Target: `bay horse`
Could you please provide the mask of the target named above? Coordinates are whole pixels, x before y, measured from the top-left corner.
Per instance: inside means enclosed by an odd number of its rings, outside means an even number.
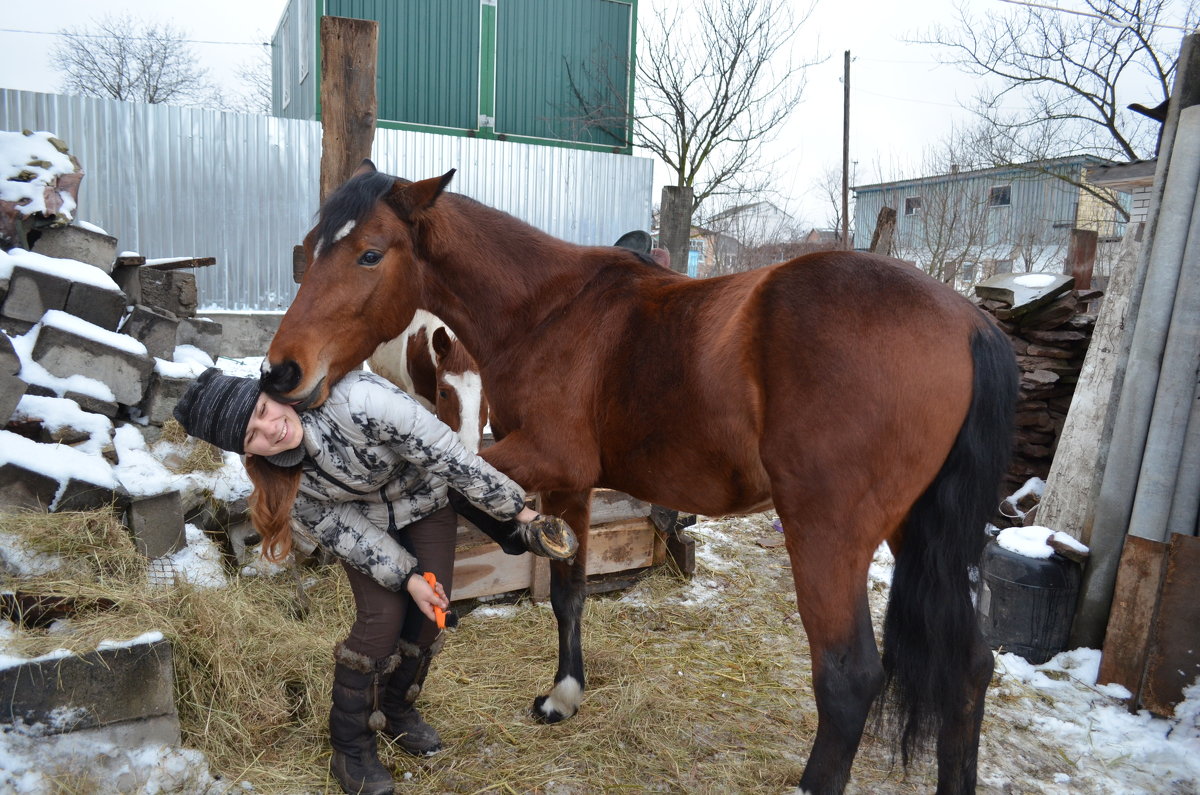
[[[712,517],[777,509],[785,534],[798,607],[810,646],[819,726],[799,785],[807,793],[842,792],[875,699],[905,760],[935,739],[940,794],[974,790],[984,698],[994,665],[972,606],[972,583],[1011,448],[1018,369],[1007,337],[969,301],[905,262],[861,252],[820,252],[756,270],[708,279],[689,279],[621,247],[571,245],[473,199],[444,190],[454,174],[413,182],[386,175],[367,162],[327,200],[304,243],[309,269],[268,350],[261,379],[267,392],[302,409],[325,401],[331,385],[425,309],[444,319],[479,363],[497,443],[482,453],[492,464],[543,497],[543,510],[564,516],[579,537],[580,551],[572,563],[552,563],[551,602],[558,623],[559,661],[552,691],[534,700],[533,713],[545,723],[570,718],[579,708],[585,683],[580,634],[591,488],[608,487],[658,505]],[[886,540],[897,559],[879,654],[868,607],[866,574],[876,548]]]
[[[477,364],[462,344],[438,317],[424,310],[418,310],[410,323],[398,337],[381,343],[367,360],[371,370],[412,395],[428,409],[457,433],[464,446],[473,453],[478,453],[488,418],[488,406]]]

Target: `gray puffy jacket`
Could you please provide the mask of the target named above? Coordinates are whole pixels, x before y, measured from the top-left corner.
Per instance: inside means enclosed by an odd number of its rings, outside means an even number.
[[[519,485],[462,446],[456,434],[409,395],[377,375],[355,370],[336,383],[322,407],[300,413],[304,431],[303,445],[306,453],[300,487],[293,509],[293,529],[389,589],[401,590],[418,563],[390,534],[447,506],[447,483],[480,508],[500,520],[513,519],[523,508],[526,494]]]

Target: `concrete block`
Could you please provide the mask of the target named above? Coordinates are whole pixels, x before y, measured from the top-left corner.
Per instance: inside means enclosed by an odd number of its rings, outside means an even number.
[[[28,389],[28,385],[17,376],[0,371],[0,428],[7,424],[20,401]],[[1,338],[8,339],[1,334]]]
[[[115,491],[111,488],[74,477],[70,477],[65,484],[59,497],[53,508],[54,512],[81,511],[93,510],[120,503],[125,499],[121,493]]]
[[[33,660],[0,670],[0,723],[20,726],[24,734],[54,735],[159,717],[177,718],[174,696],[173,657],[169,641],[155,641],[44,660]]]
[[[120,407],[116,402],[104,400],[93,396],[67,390],[62,397],[75,401],[84,411],[103,415],[111,419],[117,416]]]
[[[122,328],[122,332],[142,342],[150,356],[172,361],[180,319],[172,314],[141,305],[135,305],[130,315]]]
[[[21,364],[20,359],[13,346],[10,339],[4,335],[0,335],[0,374],[16,375],[20,372]]]
[[[65,308],[72,282],[63,276],[30,269],[16,264],[12,270],[8,294],[0,311],[4,317],[32,324],[40,320],[46,311]]]
[[[139,296],[135,302],[155,309],[168,312],[178,317],[190,317],[195,315],[197,304],[197,291],[194,273],[182,271],[165,271],[146,266],[137,269],[138,292]]]
[[[179,492],[174,491],[154,496],[132,498],[127,509],[127,523],[137,549],[148,558],[152,560],[174,553],[186,545],[183,508]]]
[[[33,245],[32,250],[49,257],[75,260],[95,266],[107,274],[111,274],[117,253],[117,238],[80,226],[69,225],[67,226],[44,229]]]
[[[178,325],[176,345],[191,345],[203,351],[215,360],[222,354],[223,328],[222,324],[211,319],[202,317],[182,318]]]
[[[84,282],[73,282],[63,311],[111,331],[116,330],[126,310],[126,298],[123,293],[115,290],[106,290]]]
[[[59,484],[57,480],[41,473],[29,470],[17,464],[5,463],[0,466],[0,512],[10,513],[28,509],[47,510],[57,494]]]
[[[249,313],[227,312],[214,312],[204,316],[220,323],[222,327],[222,346],[221,355],[231,357],[264,356],[272,339],[277,331],[283,316],[283,312],[259,312]]]
[[[77,333],[74,323],[65,328],[48,321],[41,329],[33,349],[33,359],[53,375],[64,377],[77,374],[84,374],[105,384],[112,392],[117,403],[130,406],[137,406],[144,396],[154,365],[154,360],[144,353],[144,347],[131,338],[91,326],[85,334]]]
[[[0,313],[0,329],[8,336],[14,337],[23,335],[31,329],[36,323],[9,318]]]
[[[160,426],[172,417],[173,409],[188,387],[194,382],[195,378],[174,378],[155,372],[152,376],[141,407],[142,412],[150,424]]]

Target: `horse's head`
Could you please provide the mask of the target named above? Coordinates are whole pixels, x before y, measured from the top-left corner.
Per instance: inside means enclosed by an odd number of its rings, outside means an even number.
[[[454,172],[418,182],[400,180],[377,171],[371,161],[365,161],[352,178],[325,201],[316,226],[306,235],[303,248],[307,264],[297,296],[283,317],[262,367],[262,388],[276,399],[304,408],[320,405],[328,396],[329,388],[348,372],[361,364],[379,344],[403,332],[421,301],[425,265],[418,254],[414,226],[444,190]]]
[[[478,365],[459,340],[450,336],[444,327],[439,327],[433,332],[432,343],[437,363],[436,372],[436,415],[457,432],[464,445],[472,452],[478,452],[481,444],[482,434],[488,420],[488,404],[484,394]]]

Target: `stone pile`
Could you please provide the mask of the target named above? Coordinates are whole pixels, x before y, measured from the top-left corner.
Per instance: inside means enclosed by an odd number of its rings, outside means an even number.
[[[1019,399],[1016,417],[1016,441],[1012,463],[1005,481],[1005,494],[1017,491],[1031,478],[1047,479],[1059,437],[1073,398],[1080,371],[1091,339],[1096,317],[1093,307],[1101,292],[1074,290],[1074,281],[1070,276],[1047,274],[1002,274],[976,286],[979,307],[992,314],[1011,340],[1021,372]]]

